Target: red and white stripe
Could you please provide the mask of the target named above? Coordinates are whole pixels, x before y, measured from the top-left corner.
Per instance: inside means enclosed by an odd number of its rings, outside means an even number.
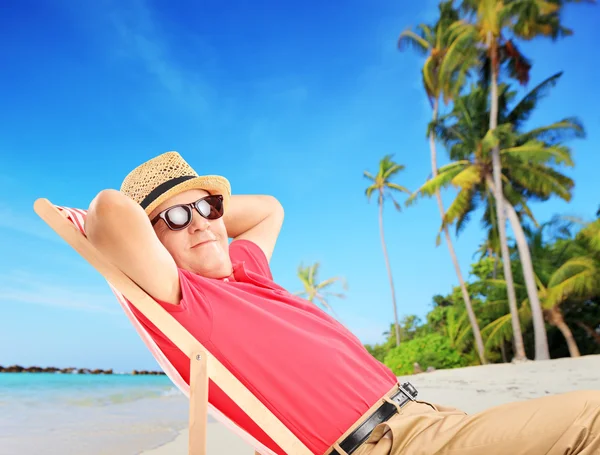
[[[108,284],[124,311],[130,321],[164,372],[183,394],[189,398],[189,384],[185,381],[132,312],[130,302],[116,289],[107,281]],[[255,449],[264,455],[276,455],[273,451],[269,449],[232,421],[210,403],[208,405],[209,414],[236,434],[237,434]],[[54,206],[67,214],[67,219],[73,223],[85,237],[84,225],[87,211],[81,209],[58,206]]]

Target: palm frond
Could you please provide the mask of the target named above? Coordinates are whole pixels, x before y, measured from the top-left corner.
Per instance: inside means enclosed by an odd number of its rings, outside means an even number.
[[[381,173],[383,175],[381,175],[384,180],[388,180],[396,174],[401,171],[405,169],[405,166],[400,164],[394,163],[389,163],[389,167],[388,165]]]
[[[426,197],[430,197],[434,195],[436,191],[451,185],[452,179],[461,172],[464,168],[470,164],[468,160],[462,160],[447,165],[439,169],[438,175],[428,180],[416,191],[407,199],[406,204],[408,206],[415,202],[416,198],[419,196]]]
[[[365,194],[368,200],[370,200],[372,193],[377,190],[377,187],[374,185],[372,185],[366,188],[368,189],[365,190]]]
[[[320,302],[323,307],[329,311],[333,312],[333,309],[326,299],[319,295],[316,295],[316,300]]]
[[[558,82],[563,73],[562,71],[549,77],[540,83],[525,95],[521,100],[510,112],[504,119],[499,119],[499,123],[508,123],[513,124],[517,127],[523,124],[530,116],[534,109],[542,98],[544,98],[549,92]]]
[[[459,187],[463,189],[470,189],[476,184],[482,181],[482,178],[479,167],[472,165],[464,169],[452,179],[451,183],[455,186]]]
[[[553,162],[557,164],[564,164],[568,166],[573,166],[574,164],[569,150],[563,147],[555,146],[548,146],[542,142],[535,140],[530,140],[523,145],[504,148],[500,151],[501,155],[511,155],[530,162],[540,163]]]
[[[485,340],[485,346],[488,350],[499,346],[502,342],[510,340],[512,335],[511,314],[509,313],[484,326],[481,331],[481,335]]]
[[[509,311],[508,299],[499,299],[491,301],[487,301],[483,309],[486,315],[501,313],[504,314]]]
[[[598,220],[591,222],[583,227],[580,232],[580,236],[585,239],[586,239],[590,247],[593,251],[600,252],[600,218]]]
[[[404,193],[411,194],[410,189],[409,191],[406,187],[390,182],[385,185],[389,188],[399,191]]]
[[[327,290],[330,286],[336,282],[340,282],[345,291],[347,288],[347,283],[343,277],[335,277],[329,278],[321,282],[318,282],[318,275],[320,264],[321,263],[317,262],[307,266],[299,265],[297,274],[304,288],[304,290],[296,292],[295,295],[306,296],[307,300],[314,303],[315,299],[320,302],[323,307],[333,312],[333,308],[329,304],[325,296],[326,295],[340,298],[344,298],[343,293],[335,293]],[[319,293],[324,290],[323,294]]]
[[[596,291],[599,283],[599,274],[595,262],[592,258],[584,257],[573,258],[564,263],[551,277],[548,283],[547,295],[544,303],[547,308],[553,307],[559,304],[567,298],[578,296],[585,296]]]
[[[400,212],[402,208],[400,204],[397,201],[392,194],[388,194],[388,198],[392,200],[392,202],[396,210]]]
[[[539,200],[546,200],[554,194],[566,201],[571,200],[571,191],[574,186],[573,180],[547,166],[537,163],[529,163],[529,164],[512,168],[508,172],[511,184],[519,191],[523,192],[526,197],[535,198]]]
[[[506,289],[507,288],[507,284],[505,280],[499,279],[482,279],[484,280],[480,280],[481,284],[492,286],[502,289]],[[525,289],[525,286],[518,283],[514,283],[514,287],[517,289]]]
[[[422,71],[423,84],[428,95],[435,99],[439,96],[439,86],[436,75],[436,69],[437,63],[430,55],[426,60],[423,66]]]
[[[373,181],[377,180],[376,179],[370,172],[366,171],[363,172],[364,177],[365,177]]]
[[[442,227],[453,224],[458,219],[464,217],[464,214],[469,212],[472,206],[472,199],[475,193],[475,188],[466,188],[460,190],[447,210],[444,216]]]
[[[532,139],[541,141],[547,144],[552,145],[567,141],[573,138],[585,138],[586,135],[584,127],[581,121],[575,117],[570,117],[548,125],[536,128],[525,133],[520,138],[521,141],[527,141]]]
[[[481,142],[482,147],[485,154],[487,155],[495,146],[499,145],[498,132],[498,127],[494,130],[488,130]]]
[[[509,312],[493,321],[484,327],[481,331],[482,336],[485,340],[486,349],[488,349],[499,346],[500,342],[510,340],[513,334],[512,325],[512,314]],[[531,322],[531,314],[529,302],[526,298],[522,303],[517,312],[521,328],[530,324]]]
[[[467,204],[456,219],[455,224],[455,235],[458,237],[462,233],[468,222],[473,212],[477,210],[478,206],[478,199],[474,196],[468,198],[468,202]]]
[[[343,288],[347,290],[347,284],[346,280],[342,277],[337,276],[335,277],[329,278],[321,282],[317,285],[315,287],[320,290],[326,289],[327,288],[333,284],[337,282],[341,283]]]
[[[408,47],[412,48],[423,55],[426,54],[431,47],[431,43],[424,37],[424,33],[420,35],[411,30],[404,30],[400,35],[398,39],[397,46],[400,51],[404,50]],[[427,27],[423,25],[422,27]]]

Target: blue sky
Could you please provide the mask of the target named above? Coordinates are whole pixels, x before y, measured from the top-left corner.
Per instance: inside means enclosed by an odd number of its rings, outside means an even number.
[[[15,2],[0,17],[6,38],[0,42],[2,98],[0,114],[0,296],[0,364],[43,365],[113,368],[124,371],[157,366],[122,312],[103,278],[37,217],[32,208],[35,198],[44,197],[59,205],[86,208],[96,193],[105,188],[118,188],[125,175],[139,163],[168,150],[178,150],[199,173],[218,173],[229,177],[234,192],[274,194],[286,208],[286,220],[271,264],[276,281],[291,291],[300,290],[296,266],[320,261],[322,278],[340,274],[348,280],[347,299],[331,301],[343,322],[365,342],[378,342],[392,320],[391,296],[379,236],[376,202],[366,203],[364,169],[375,173],[379,159],[388,153],[407,167],[397,182],[415,190],[428,176],[430,168],[425,126],[431,115],[420,84],[420,58],[410,52],[399,53],[394,45],[402,29],[434,18],[437,2],[347,1],[341,8],[326,2],[201,2],[81,1]],[[540,222],[558,213],[591,218],[598,206],[599,124],[593,57],[599,37],[596,7],[573,5],[564,17],[577,34],[557,43],[537,41],[522,46],[534,63],[530,86],[563,69],[565,74],[530,122],[534,126],[577,114],[587,127],[587,139],[572,142],[576,166],[566,172],[577,181],[572,202],[551,201],[533,206]],[[433,294],[447,294],[457,282],[445,244],[434,246],[440,218],[434,200],[424,200],[401,213],[385,208],[385,226],[400,315],[427,313]],[[483,235],[477,216],[455,243],[465,275]]]

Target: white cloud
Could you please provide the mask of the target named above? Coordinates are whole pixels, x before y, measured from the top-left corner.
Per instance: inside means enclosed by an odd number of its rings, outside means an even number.
[[[121,50],[119,54],[142,64],[146,71],[151,74],[168,94],[170,98],[175,100],[180,104],[200,114],[207,114],[211,104],[209,100],[215,96],[214,90],[197,71],[191,71],[174,58],[167,41],[162,34],[158,23],[153,17],[153,13],[144,0],[135,0],[127,3],[127,8],[120,4],[117,10],[112,12],[111,19],[120,39]],[[198,37],[194,36],[189,39],[193,41],[199,54],[201,48],[208,49],[207,44],[197,43]]]
[[[30,208],[32,215],[26,214],[28,212],[23,211],[19,212],[6,205],[7,204],[0,203],[0,228],[10,229],[21,233],[37,237],[45,240],[49,240],[57,242],[62,242],[62,239],[53,231],[48,227],[42,224],[43,222],[40,218],[36,219],[37,215],[33,211],[33,205],[26,208]]]
[[[47,277],[43,278],[38,275],[22,271],[14,271],[0,277],[0,302],[19,303],[44,306],[115,315],[122,313],[118,303],[108,287],[103,290],[96,288],[83,287],[80,285],[49,282]]]

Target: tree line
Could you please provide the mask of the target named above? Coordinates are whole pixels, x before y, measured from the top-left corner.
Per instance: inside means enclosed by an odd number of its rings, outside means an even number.
[[[371,353],[399,373],[408,373],[416,360],[426,366],[447,367],[503,361],[543,360],[558,356],[600,352],[600,207],[595,220],[576,220],[558,216],[540,225],[530,206],[534,202],[558,198],[570,202],[575,182],[565,173],[574,163],[569,140],[586,137],[583,123],[575,116],[566,114],[547,125],[531,128],[527,125],[536,108],[560,81],[563,72],[551,75],[520,97],[518,88],[528,85],[533,62],[519,50],[520,42],[540,38],[555,40],[570,36],[574,32],[562,22],[567,3],[581,3],[575,0],[449,0],[440,2],[436,22],[408,28],[401,33],[397,42],[400,53],[412,49],[424,57],[421,71],[424,94],[431,104],[432,118],[423,128],[429,142],[431,176],[414,192],[395,182],[404,167],[389,155],[380,160],[376,173],[363,172],[369,183],[365,193],[368,199],[376,197],[379,207],[380,236],[391,290],[394,321],[384,343],[367,347]],[[384,235],[383,206],[390,201],[399,211],[402,205],[397,198],[405,193],[404,205],[410,207],[422,198],[435,198],[441,216],[437,243],[446,242],[459,285],[448,296],[435,296],[425,322],[413,315],[399,319],[393,278]],[[475,213],[481,213],[485,235],[477,262],[471,265],[471,282],[465,281],[452,240],[451,227],[458,237]],[[304,286],[304,296],[332,311],[327,296],[343,297],[342,293],[327,294],[334,283],[342,281],[341,276],[318,282],[316,265],[299,268],[298,274]],[[438,167],[438,148],[441,144],[450,163]],[[453,191],[452,203],[444,208],[442,191]],[[507,221],[515,239],[508,240]]]

